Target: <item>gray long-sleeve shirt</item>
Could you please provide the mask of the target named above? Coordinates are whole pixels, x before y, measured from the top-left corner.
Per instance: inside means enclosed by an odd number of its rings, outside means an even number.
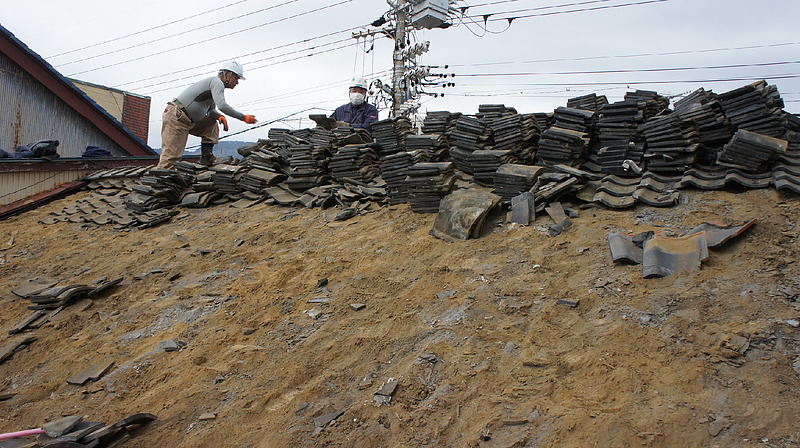
[[[236,110],[226,102],[224,94],[225,87],[223,81],[217,76],[213,76],[199,81],[191,85],[178,95],[176,98],[186,110],[189,117],[193,122],[197,122],[209,115],[216,119],[223,113],[229,116],[242,120],[244,119],[244,114]]]

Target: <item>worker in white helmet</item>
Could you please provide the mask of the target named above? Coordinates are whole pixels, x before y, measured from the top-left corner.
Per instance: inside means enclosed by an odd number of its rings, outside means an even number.
[[[209,166],[214,162],[213,147],[219,140],[219,123],[227,132],[228,126],[226,115],[254,125],[257,121],[254,115],[246,115],[236,110],[225,101],[224,88],[233,89],[238,85],[239,80],[244,80],[242,65],[232,60],[222,65],[217,75],[203,79],[191,85],[168,103],[162,117],[162,148],[159,162],[156,168],[173,169],[176,162],[180,160],[183,154],[190,134],[201,138],[201,164]]]
[[[338,107],[331,116],[332,119],[346,123],[355,128],[364,128],[371,133],[371,124],[378,120],[378,111],[376,107],[366,102],[367,89],[368,85],[363,78],[355,78],[351,83],[349,89],[350,102]]]

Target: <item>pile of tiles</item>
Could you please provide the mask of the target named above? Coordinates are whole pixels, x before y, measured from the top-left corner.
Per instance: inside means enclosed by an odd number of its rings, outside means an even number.
[[[506,113],[498,116],[484,118],[488,121],[492,133],[493,141],[495,150],[511,150],[517,160],[527,163],[534,163],[539,140],[541,135],[541,131],[533,115],[529,114]]]
[[[618,144],[626,144],[631,141],[636,141],[636,138],[639,134],[640,126],[646,121],[646,103],[634,100],[626,100],[608,104],[603,107],[600,112],[600,117],[597,124],[600,142],[601,146],[608,146]]]
[[[735,185],[747,188],[761,188],[772,185],[782,191],[800,191],[800,118],[780,110],[783,103],[775,88],[762,81],[719,95],[700,89],[677,102],[674,111],[668,111],[669,100],[651,91],[628,92],[624,101],[608,104],[606,97],[587,95],[572,99],[552,113],[519,114],[515,109],[501,104],[481,105],[476,115],[441,112],[428,112],[421,136],[410,133],[410,123],[407,119],[384,120],[375,126],[377,143],[364,138],[364,132],[348,127],[332,129],[270,129],[269,138],[239,149],[245,160],[217,164],[212,168],[181,161],[174,172],[152,171],[118,195],[108,180],[98,187],[92,204],[81,204],[47,220],[102,224],[139,225],[136,213],[168,209],[173,205],[202,206],[267,197],[279,204],[313,206],[354,203],[368,199],[396,204],[410,201],[413,211],[428,213],[436,211],[439,198],[455,185],[456,170],[471,176],[460,177],[485,186],[493,186],[504,202],[523,191],[533,194],[537,211],[544,208],[547,202],[565,194],[580,193],[582,199],[622,208],[640,202],[663,206],[676,203],[675,188],[721,188]],[[530,185],[530,178],[506,171],[510,165],[533,166],[534,161],[544,169],[538,185]],[[593,173],[614,174],[619,185],[607,184],[595,192],[588,178],[574,168]],[[106,191],[131,214],[123,218],[116,207],[96,198]]]
[[[526,192],[537,189],[539,176],[545,171],[545,167],[528,165],[512,164],[504,164],[499,167],[494,174],[494,193],[500,196],[504,202],[508,202],[514,197]]]
[[[730,142],[724,146],[717,159],[717,164],[723,166],[737,168],[750,172],[765,172],[778,157],[787,151],[788,141],[741,129],[734,134]]]
[[[386,189],[390,204],[398,204],[408,202],[408,195],[404,182],[406,178],[408,169],[415,164],[430,161],[429,151],[421,150],[402,152],[382,157],[380,163],[381,173],[381,177],[386,183]]]
[[[540,163],[545,165],[562,164],[572,164],[586,156],[590,139],[589,135],[585,132],[561,128],[553,126],[543,132],[539,141],[539,148],[537,154],[537,158]]]
[[[554,121],[553,113],[531,113],[536,122],[540,130],[545,130],[553,125]]]
[[[783,138],[788,142],[787,150],[792,152],[796,151],[800,151],[800,116],[793,114],[785,114],[786,120],[786,132]]]
[[[553,126],[564,129],[569,129],[585,133],[590,135],[597,121],[597,113],[592,110],[563,107],[558,107],[554,112],[554,122]]]
[[[423,151],[429,154],[431,160],[439,161],[440,160],[449,157],[449,145],[445,136],[441,134],[422,134],[420,135],[407,135],[404,140],[406,150],[410,152],[417,151]]]
[[[469,156],[467,162],[473,174],[475,181],[480,184],[487,185],[491,185],[494,181],[494,174],[501,165],[517,162],[511,150],[475,150]]]
[[[621,142],[612,142],[606,146],[602,146],[596,154],[589,156],[598,162],[601,173],[627,177],[637,177],[641,174],[643,159],[645,152],[645,145],[644,141],[636,142]]]
[[[487,122],[476,117],[463,115],[458,118],[453,129],[450,134],[450,140],[451,144],[450,153],[451,161],[455,164],[455,168],[468,174],[472,174],[471,168],[467,162],[468,157],[473,151],[487,149],[489,136],[488,137]]]
[[[99,171],[86,178],[91,180],[87,186],[91,191],[89,196],[79,199],[74,204],[64,207],[60,212],[52,212],[38,222],[45,224],[53,224],[59,222],[70,222],[85,225],[114,225],[119,229],[125,229],[133,227],[146,228],[165,222],[178,212],[167,208],[139,212],[127,207],[127,199],[131,194],[131,190],[137,185],[142,174],[147,172],[148,168],[134,167],[128,168]]]
[[[720,147],[730,139],[733,133],[730,121],[724,114],[722,106],[714,93],[700,88],[675,103],[674,110],[684,120],[692,120],[698,124],[698,142],[708,147]]]
[[[327,147],[320,147],[309,144],[297,144],[289,147],[290,155],[289,161],[290,167],[289,175],[287,183],[292,190],[303,191],[325,183],[330,179],[326,171],[329,161],[328,156]]]
[[[440,200],[453,191],[456,179],[453,162],[422,162],[415,164],[408,168],[404,185],[412,211],[419,213],[438,213]]]
[[[372,136],[378,145],[378,153],[382,156],[396,153],[405,150],[404,143],[404,138],[408,135],[413,134],[412,125],[409,119],[404,117],[392,118],[376,121],[371,125],[372,129]]]
[[[289,163],[288,159],[292,151],[284,150],[279,146],[272,145],[269,141],[261,139],[257,145],[245,151],[243,148],[239,148],[239,153],[244,157],[238,164],[250,169],[259,169],[285,173],[289,170]]]
[[[9,445],[17,447],[42,448],[49,447],[92,448],[117,448],[123,446],[128,441],[132,439],[141,428],[157,419],[155,415],[147,413],[139,413],[110,424],[84,421],[82,416],[69,416],[48,422],[42,425],[44,433],[37,436],[37,440],[30,443]]]
[[[262,169],[250,169],[243,174],[240,179],[239,186],[244,190],[261,194],[266,194],[266,189],[276,185],[286,180],[287,176],[281,173],[275,173],[275,172]]]
[[[461,115],[461,113],[452,113],[448,111],[434,111],[430,112],[427,112],[421,130],[422,134],[435,134],[446,135],[449,133],[455,122]]]
[[[297,138],[292,135],[292,130],[288,129],[278,128],[270,128],[268,132],[268,142],[272,144],[283,146],[289,146],[293,144],[299,144],[300,142]]]
[[[568,99],[567,104],[568,108],[580,109],[592,111],[600,111],[604,105],[608,104],[608,98],[604,95],[599,95],[593,93],[582,96]]]
[[[610,175],[604,177],[596,187],[593,202],[601,203],[610,208],[621,209],[632,207],[638,202],[657,207],[664,207],[676,205],[680,198],[680,194],[677,190],[680,178],[660,176],[652,173],[647,173],[640,178],[627,178]]]
[[[697,154],[696,162],[706,165],[712,165],[716,158],[717,154],[723,145],[729,141],[733,133],[733,129],[729,120],[724,114],[722,106],[714,93],[700,88],[675,103],[674,113],[679,115],[681,119],[694,121],[698,127],[698,133],[697,142],[701,145]]]
[[[762,80],[719,95],[718,98],[722,106],[725,115],[737,129],[743,129],[764,135],[778,138],[783,137],[785,130],[785,115],[782,109],[784,105],[775,85],[770,86]]]
[[[773,167],[771,172],[772,182],[777,190],[782,191],[790,191],[796,193],[800,193],[800,152],[795,152],[791,153],[786,153],[780,156]]]
[[[333,179],[341,182],[347,179],[363,182],[368,182],[380,174],[379,160],[373,149],[371,144],[355,144],[342,147],[334,154],[329,163],[330,172]]]
[[[370,144],[374,141],[368,130],[361,128],[355,128],[347,126],[345,127],[339,127],[332,130],[334,137],[331,144],[335,148],[357,144]],[[296,143],[306,143],[305,139],[302,139]]]
[[[500,117],[500,116],[517,114],[516,109],[512,107],[508,107],[503,104],[480,104],[476,116],[481,119],[488,119]]]
[[[125,204],[129,209],[139,213],[159,209],[179,203],[186,192],[190,190],[193,180],[192,176],[176,170],[150,169],[147,174],[141,177],[139,183],[134,185],[132,193],[127,196]]]
[[[678,188],[694,187],[699,189],[710,190],[721,189],[727,187],[735,187],[752,189],[767,188],[773,181],[773,177],[771,173],[750,173],[734,168],[717,167],[709,168],[694,167],[683,173],[677,185]]]
[[[639,101],[635,99],[626,99],[626,100],[605,105],[601,110],[600,117],[597,122],[597,131],[604,156],[600,159],[600,163],[607,174],[620,173],[619,169],[625,169],[620,165],[614,165],[614,162],[629,160],[639,166],[643,166],[644,150],[643,139],[641,135],[641,128],[647,118],[648,111],[657,107],[648,106],[648,101]]]
[[[655,117],[663,111],[667,110],[669,106],[669,99],[661,95],[654,91],[637,90],[633,92],[627,92],[624,97],[624,100],[630,100],[645,103],[646,117]]]
[[[698,127],[694,121],[684,120],[680,114],[672,114],[647,121],[643,126],[642,131],[646,144],[646,155],[648,171],[664,174],[681,174],[695,162],[696,154],[700,146],[697,142],[698,134]]]
[[[137,183],[138,179],[148,171],[151,167],[126,167],[122,168],[100,171],[94,173],[88,176],[84,180],[89,181],[88,188],[93,190],[102,195],[114,196],[123,191],[129,190]]]
[[[240,185],[240,180],[246,171],[245,167],[239,165],[217,164],[209,168],[212,174],[211,178],[216,191],[225,194],[238,194],[241,190]]]

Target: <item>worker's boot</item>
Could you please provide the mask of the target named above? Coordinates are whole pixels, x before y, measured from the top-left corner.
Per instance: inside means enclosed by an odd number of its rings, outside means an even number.
[[[199,163],[205,166],[212,166],[215,160],[213,153],[213,149],[214,143],[207,143],[203,142],[201,145],[201,157]]]

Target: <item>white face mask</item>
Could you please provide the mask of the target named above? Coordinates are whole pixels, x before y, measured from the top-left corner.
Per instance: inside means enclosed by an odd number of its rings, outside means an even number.
[[[358,106],[364,103],[365,99],[365,95],[361,93],[355,92],[349,94],[350,99],[351,103],[355,106]]]

